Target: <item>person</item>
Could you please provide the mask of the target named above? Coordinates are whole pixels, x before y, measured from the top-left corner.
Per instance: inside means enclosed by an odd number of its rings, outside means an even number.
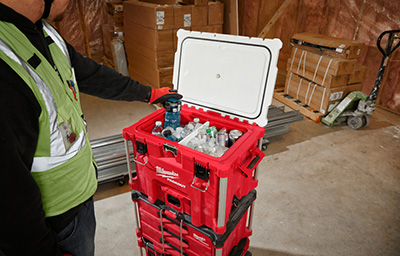
[[[93,205],[93,195],[97,189],[96,171],[83,115],[80,105],[79,92],[85,93],[107,99],[156,103],[161,103],[169,98],[182,98],[179,94],[169,91],[169,88],[153,89],[79,54],[72,46],[65,41],[55,29],[44,20],[55,21],[61,18],[70,0],[0,0],[0,97],[2,106],[0,132],[0,187],[1,191],[0,232],[0,255],[62,255],[85,256],[94,255],[95,219]]]

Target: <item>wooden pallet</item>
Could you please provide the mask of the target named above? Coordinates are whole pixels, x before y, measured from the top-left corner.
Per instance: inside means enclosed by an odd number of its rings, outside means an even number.
[[[321,123],[321,118],[325,115],[320,112],[314,109],[294,98],[286,94],[285,94],[283,89],[278,89],[274,91],[274,98],[286,105],[295,110],[299,110],[300,114],[301,113],[310,119],[318,123]]]

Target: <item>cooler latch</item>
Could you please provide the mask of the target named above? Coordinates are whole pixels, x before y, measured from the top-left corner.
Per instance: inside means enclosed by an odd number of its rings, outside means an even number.
[[[138,154],[145,155],[147,152],[147,145],[144,143],[137,141],[136,142],[136,155],[133,160],[137,163],[144,166],[145,165],[146,165],[148,161],[148,157],[147,156],[145,163],[138,161]]]
[[[210,181],[210,170],[206,167],[196,164],[194,166],[194,177],[191,186],[192,187],[202,192],[205,192],[208,188]]]
[[[147,145],[141,142],[137,141],[136,140],[136,145],[137,153],[139,153],[143,155],[147,153]]]

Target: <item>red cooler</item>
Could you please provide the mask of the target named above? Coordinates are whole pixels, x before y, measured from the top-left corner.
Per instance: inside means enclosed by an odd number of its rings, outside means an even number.
[[[156,121],[164,122],[165,110],[161,108],[133,125],[123,130],[123,136],[126,141],[130,184],[131,189],[146,196],[147,203],[154,204],[159,201],[173,211],[190,216],[190,224],[194,227],[206,227],[219,235],[227,234],[227,226],[238,202],[249,195],[257,187],[256,168],[264,156],[263,152],[259,149],[265,131],[263,127],[267,125],[267,112],[272,99],[276,76],[278,55],[283,43],[278,39],[265,39],[179,30],[177,51],[175,57],[173,82],[174,88],[182,95],[181,126],[198,118],[202,124],[208,122],[209,126],[215,126],[218,130],[224,127],[227,131],[238,130],[243,134],[221,157],[212,156],[188,147],[185,140],[178,143],[150,134]],[[148,244],[150,238],[143,234],[138,234],[141,245]],[[136,175],[132,175],[131,158],[135,161]],[[149,227],[149,233],[156,232]],[[234,240],[232,247],[238,241]]]

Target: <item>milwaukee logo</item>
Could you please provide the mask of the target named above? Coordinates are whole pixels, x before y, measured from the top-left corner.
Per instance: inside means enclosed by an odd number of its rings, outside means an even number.
[[[162,177],[171,179],[175,179],[179,178],[179,174],[174,172],[175,171],[167,171],[163,168],[158,166],[156,166],[156,171],[157,175]]]
[[[199,236],[194,233],[193,232],[193,237],[199,241],[200,242],[207,246],[210,246],[206,243],[206,239],[203,237]]]

